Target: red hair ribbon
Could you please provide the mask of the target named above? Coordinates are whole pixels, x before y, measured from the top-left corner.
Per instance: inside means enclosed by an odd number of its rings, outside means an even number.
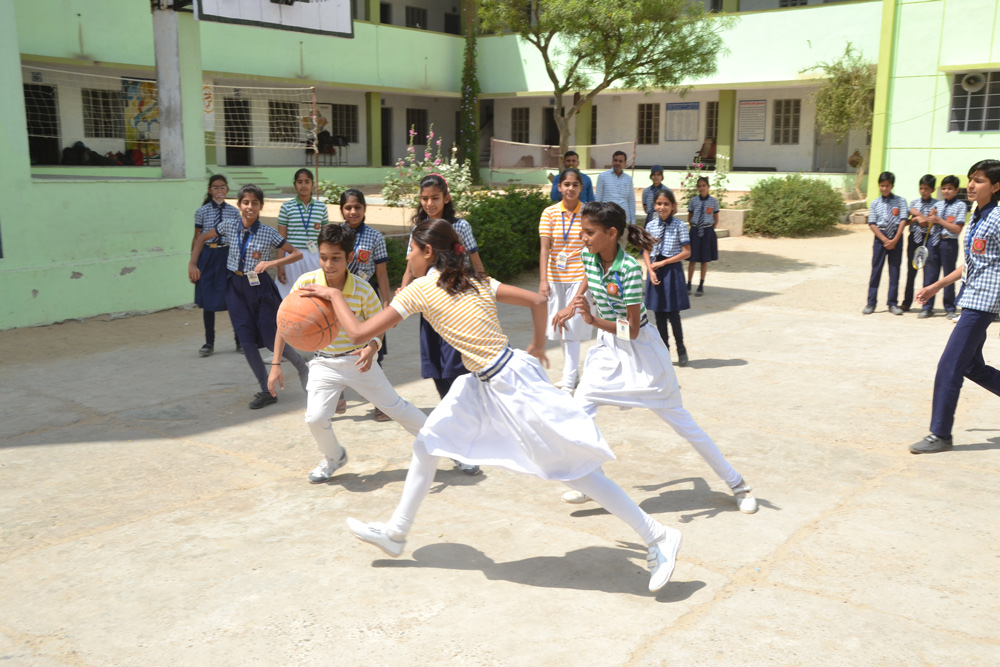
[[[456,243],[453,247],[455,253],[457,254],[461,254],[465,252],[465,250],[464,246],[460,243]]]
[[[446,179],[441,174],[435,173],[429,173],[428,176],[435,176],[439,178],[444,182],[446,191],[448,188],[448,184]]]

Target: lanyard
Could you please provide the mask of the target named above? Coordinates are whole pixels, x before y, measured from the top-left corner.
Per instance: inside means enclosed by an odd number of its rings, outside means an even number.
[[[299,199],[295,199],[297,204],[304,231],[309,232],[309,227],[311,223],[311,219],[312,211],[315,200],[311,198],[308,209],[308,213]]]
[[[244,270],[245,265],[244,263],[246,254],[249,244],[253,237],[254,233],[246,229],[243,242],[241,243],[240,252],[240,265],[239,270]]]
[[[619,247],[616,257],[611,266],[604,275],[605,278],[610,275],[617,285],[618,289],[619,299],[624,305],[624,288],[621,280],[620,273],[624,258],[624,251]],[[603,280],[605,289],[605,293],[608,303],[616,317],[618,316],[617,308],[612,300],[613,296],[607,292],[607,282]],[[627,305],[626,310],[625,317],[627,317]]]
[[[565,210],[560,211],[561,215],[561,221],[562,233],[564,245],[567,243],[570,234],[571,234],[573,225],[575,221],[576,216],[576,212],[572,213],[569,226],[567,230],[565,223]]]

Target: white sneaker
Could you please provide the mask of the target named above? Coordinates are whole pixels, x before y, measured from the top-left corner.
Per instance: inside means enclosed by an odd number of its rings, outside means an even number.
[[[669,527],[664,527],[666,534],[661,541],[649,547],[647,558],[647,564],[651,572],[649,584],[649,591],[654,593],[659,591],[665,587],[669,581],[676,562],[676,557],[680,547],[682,539],[680,531]]]
[[[575,490],[569,490],[562,495],[562,500],[567,503],[574,504],[580,504],[585,503],[591,500],[587,495]]]
[[[745,479],[741,479],[739,485],[732,489],[734,495],[740,512],[750,514],[758,512],[758,504],[755,498],[752,494],[752,488]]]
[[[346,449],[342,449],[342,454],[339,460],[334,461],[326,456],[309,475],[308,478],[311,483],[316,484],[327,482],[331,478],[335,471],[344,466],[348,459]]]
[[[385,530],[385,523],[365,523],[353,518],[348,518],[347,522],[349,529],[356,538],[378,547],[391,557],[398,557],[403,551],[405,544],[405,540],[398,541],[389,537]]]

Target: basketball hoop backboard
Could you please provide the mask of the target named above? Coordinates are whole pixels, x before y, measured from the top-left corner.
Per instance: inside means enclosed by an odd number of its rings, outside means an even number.
[[[353,37],[350,0],[196,0],[196,18],[200,20],[239,24],[308,33]]]

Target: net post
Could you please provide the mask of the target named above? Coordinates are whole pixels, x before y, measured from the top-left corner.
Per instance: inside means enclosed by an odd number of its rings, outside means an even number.
[[[313,143],[313,149],[315,176],[314,185],[314,191],[313,196],[318,197],[319,191],[319,163],[318,136],[316,130],[318,126],[317,123],[318,113],[315,87],[310,87],[312,107],[311,128],[311,136]]]

